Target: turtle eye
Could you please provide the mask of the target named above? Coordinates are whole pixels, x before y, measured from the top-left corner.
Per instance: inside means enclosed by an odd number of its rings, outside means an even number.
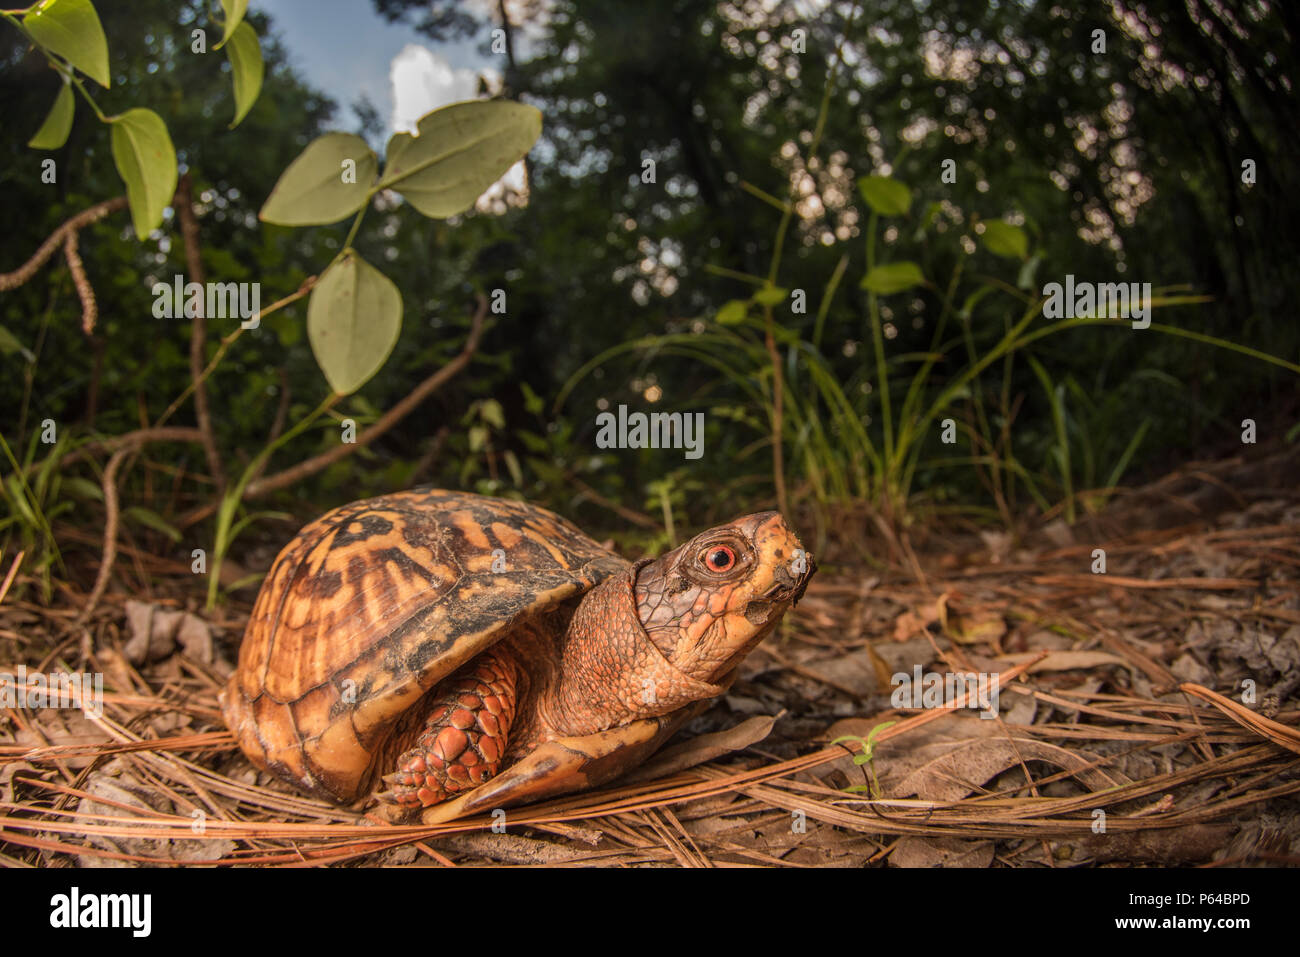
[[[717,545],[706,549],[702,556],[704,565],[711,571],[717,573],[724,573],[730,570],[735,566],[736,558],[734,551],[729,546]]]

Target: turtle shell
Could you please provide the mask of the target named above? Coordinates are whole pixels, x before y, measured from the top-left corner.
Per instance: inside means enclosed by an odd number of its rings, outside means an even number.
[[[526,622],[583,593],[629,565],[553,512],[520,502],[425,488],[375,498],[339,507],[307,526],[278,555],[256,599],[233,676],[222,695],[223,712],[245,753],[257,764],[309,791],[341,801],[354,800],[369,788],[378,756],[398,719],[440,680]]]

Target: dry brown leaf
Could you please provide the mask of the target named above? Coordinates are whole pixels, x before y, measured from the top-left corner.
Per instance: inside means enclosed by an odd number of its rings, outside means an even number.
[[[957,838],[906,836],[900,839],[888,859],[890,866],[910,868],[959,867],[968,868],[987,868],[992,864],[995,852],[995,842],[986,840],[965,840]]]
[[[714,759],[728,753],[744,749],[766,738],[770,733],[775,722],[786,712],[782,712],[775,716],[754,716],[728,729],[695,737],[665,749],[653,760],[620,779],[620,783],[628,783],[666,776]]]
[[[186,655],[192,659],[207,664],[212,663],[213,655],[211,624],[191,613],[130,599],[126,603],[126,613],[131,636],[124,646],[125,655],[133,663],[137,665],[166,658],[174,652],[179,642]]]
[[[997,736],[971,740],[950,741],[923,747],[894,760],[878,757],[876,765],[882,789],[890,797],[906,797],[915,794],[919,799],[945,803],[957,801],[972,793],[1003,772],[1024,762],[1041,761],[1067,771],[1075,771],[1082,784],[1095,791],[1126,783],[1113,772],[1087,766],[1097,758],[1082,750],[1070,750],[1029,738]]]
[[[1085,650],[1059,650],[1051,652],[1041,661],[1031,666],[1026,673],[1031,674],[1047,671],[1086,670],[1109,665],[1118,665],[1132,670],[1132,664],[1123,658],[1108,652]],[[1035,657],[1038,652],[1026,652],[999,656],[996,660],[1010,667]]]
[[[117,805],[126,805],[139,811],[141,817],[176,813],[172,803],[154,789],[138,782],[127,765],[115,760],[100,770],[92,772],[84,788],[90,794],[117,804],[102,803],[91,798],[81,798],[76,808],[80,814],[121,818],[125,827],[137,816]],[[198,863],[216,860],[233,852],[237,846],[233,841],[221,839],[175,839],[120,836],[95,833],[86,835],[86,842],[91,847],[126,855]],[[79,865],[86,867],[137,867],[141,863],[88,853],[78,855]],[[94,824],[105,824],[103,820],[93,820]]]

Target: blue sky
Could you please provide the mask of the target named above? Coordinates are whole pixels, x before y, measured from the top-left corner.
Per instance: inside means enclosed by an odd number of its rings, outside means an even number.
[[[377,14],[369,0],[253,0],[252,7],[273,17],[272,29],[287,49],[293,66],[307,82],[333,98],[342,110],[336,121],[349,127],[353,118],[349,108],[363,92],[377,107],[390,128],[397,127],[437,106],[473,95],[476,71],[490,70],[492,65],[478,54],[477,41],[469,40],[452,45],[435,45],[406,25],[393,25]],[[398,60],[398,96],[394,98],[394,61]]]

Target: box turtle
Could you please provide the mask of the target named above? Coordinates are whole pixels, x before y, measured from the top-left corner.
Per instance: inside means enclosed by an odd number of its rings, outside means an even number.
[[[557,515],[529,504],[451,491],[419,489],[348,504],[307,525],[278,555],[256,599],[233,676],[220,697],[226,722],[251,761],[312,794],[345,803],[376,796],[389,820],[421,813],[428,822],[514,805],[603,783],[645,759],[687,719],[730,685],[740,662],[801,596],[816,566],[778,512],[753,513],[705,532],[658,558],[628,563]]]

